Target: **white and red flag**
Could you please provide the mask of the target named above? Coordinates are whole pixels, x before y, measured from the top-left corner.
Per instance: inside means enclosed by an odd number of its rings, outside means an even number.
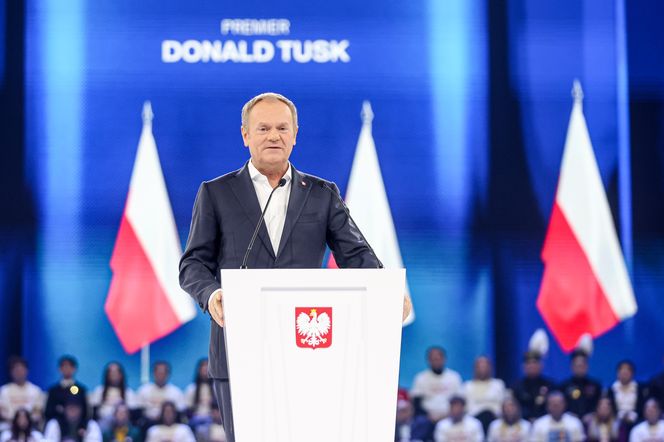
[[[178,281],[178,266],[181,253],[181,247],[152,131],[152,112],[150,103],[146,101],[143,111],[143,127],[134,164],[125,208],[110,264],[113,275],[105,305],[105,311],[126,353],[132,353],[175,330],[181,325],[194,318],[196,311],[192,300],[180,287]]]
[[[358,226],[375,252],[386,268],[403,268],[403,261],[382,175],[372,131],[373,112],[369,101],[364,101],[361,115],[363,123],[358,140],[346,193],[345,201],[352,215]],[[407,325],[413,322],[415,317],[415,306],[402,325]],[[334,257],[330,255],[328,267],[333,268],[337,267]],[[406,283],[406,294],[410,295],[407,282]]]
[[[572,351],[581,337],[587,333],[594,337],[601,335],[622,321],[634,315],[637,309],[634,295],[594,153],[582,109],[582,93],[579,83],[575,82],[574,93],[575,99],[568,129],[555,201],[542,253],[545,268],[537,302],[537,306],[546,323],[564,351]]]

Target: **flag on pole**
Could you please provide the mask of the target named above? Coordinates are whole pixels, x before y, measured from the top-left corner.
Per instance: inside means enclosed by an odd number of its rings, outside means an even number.
[[[357,145],[347,189],[345,201],[357,224],[386,268],[403,268],[403,262],[380,167],[372,132],[373,111],[369,102],[364,100],[361,114],[363,122]],[[413,322],[415,317],[414,306],[403,325],[407,325]],[[330,255],[328,267],[333,268],[337,267],[334,257]],[[410,295],[407,282],[405,294]]]
[[[150,102],[145,102],[143,110],[143,127],[134,164],[125,207],[110,264],[113,275],[105,305],[105,311],[126,353],[133,353],[154,341],[170,333],[194,317],[196,313],[193,301],[178,285],[178,265],[181,254],[181,247],[152,131],[152,112]]]
[[[536,306],[564,351],[571,351],[586,332],[595,338],[636,313],[637,306],[597,164],[582,109],[582,93],[580,84],[575,80],[574,89],[574,103],[568,129],[555,201],[542,252],[545,268]]]

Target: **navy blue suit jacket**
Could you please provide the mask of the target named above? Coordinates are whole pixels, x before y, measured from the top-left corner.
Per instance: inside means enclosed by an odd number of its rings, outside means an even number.
[[[212,292],[221,286],[220,269],[235,269],[240,268],[246,250],[261,213],[259,202],[252,183],[247,164],[243,168],[201,184],[194,205],[190,230],[186,248],[180,262],[180,286],[193,297],[202,309],[206,312],[208,299]],[[328,184],[338,195],[338,189],[334,183],[297,171],[293,166],[290,197],[283,231],[278,252],[273,249],[264,223],[261,228],[248,260],[248,267],[256,269],[275,268],[321,268],[326,244],[331,248],[339,268],[378,268],[378,261],[362,238],[356,226],[348,219],[339,200],[322,183]],[[227,380],[228,376],[223,330],[211,320],[209,367],[210,377]]]

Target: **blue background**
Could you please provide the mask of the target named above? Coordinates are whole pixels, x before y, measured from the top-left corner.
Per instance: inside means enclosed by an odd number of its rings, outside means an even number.
[[[3,196],[3,246],[0,277],[5,337],[0,348],[0,357],[19,352],[31,362],[31,378],[43,387],[56,379],[56,358],[70,352],[80,359],[79,379],[90,386],[100,383],[102,366],[112,359],[124,363],[132,386],[139,385],[139,355],[125,355],[102,309],[111,278],[109,262],[125,201],[141,126],[140,112],[145,99],[153,101],[154,132],[180,237],[186,241],[195,191],[201,181],[240,167],[249,156],[240,139],[240,108],[248,98],[269,89],[292,98],[300,112],[300,130],[292,161],[299,169],[334,180],[345,191],[359,130],[362,100],[370,99],[375,115],[373,132],[417,316],[403,333],[400,383],[406,387],[425,365],[424,351],[432,343],[447,347],[450,366],[469,378],[475,356],[488,353],[495,361],[498,374],[509,382],[520,376],[520,358],[534,329],[545,326],[534,306],[543,270],[539,256],[552,206],[572,101],[569,90],[577,77],[585,91],[584,109],[600,169],[632,275],[639,313],[596,341],[591,372],[606,384],[613,379],[615,363],[626,356],[635,360],[639,379],[660,371],[664,345],[660,296],[664,283],[664,146],[663,127],[664,65],[656,56],[664,47],[659,23],[664,7],[657,2],[551,1],[547,2],[466,0],[395,2],[337,0],[329,3],[298,1],[268,6],[259,1],[147,1],[25,0],[22,56],[6,55],[23,63],[10,71],[21,79],[3,86],[3,94],[18,86],[19,96],[11,96],[23,124],[10,143],[11,158],[2,185],[21,189]],[[350,63],[168,64],[161,62],[162,40],[247,39],[220,35],[218,22],[224,18],[289,18],[292,39],[349,39]],[[152,360],[167,359],[174,365],[173,382],[183,386],[193,378],[195,360],[207,354],[208,318],[200,316],[152,346]],[[553,341],[545,371],[559,380],[568,375],[568,359]]]

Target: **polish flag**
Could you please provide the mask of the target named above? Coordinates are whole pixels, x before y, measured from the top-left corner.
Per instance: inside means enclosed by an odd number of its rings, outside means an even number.
[[[143,128],[133,169],[125,208],[110,264],[113,275],[105,305],[105,311],[125,351],[130,354],[175,330],[181,325],[194,318],[196,311],[191,298],[180,288],[178,280],[178,265],[181,254],[181,247],[152,131],[152,112],[150,102],[145,102],[143,110]]]
[[[538,310],[564,351],[572,351],[580,339],[586,332],[594,338],[611,329],[621,321],[634,315],[637,310],[635,299],[593,150],[582,109],[582,92],[579,84],[575,81],[574,92],[575,100],[569,124],[555,201],[542,253],[545,268],[537,303]]]
[[[363,124],[359,137],[353,162],[345,200],[354,220],[386,268],[403,268],[403,262],[390,208],[382,176],[372,132],[372,122],[374,117],[370,103],[365,100],[361,113]],[[413,307],[410,314],[402,325],[406,325],[412,323],[415,317]],[[328,268],[338,268],[332,254],[328,262]],[[406,282],[406,295],[410,293]]]

